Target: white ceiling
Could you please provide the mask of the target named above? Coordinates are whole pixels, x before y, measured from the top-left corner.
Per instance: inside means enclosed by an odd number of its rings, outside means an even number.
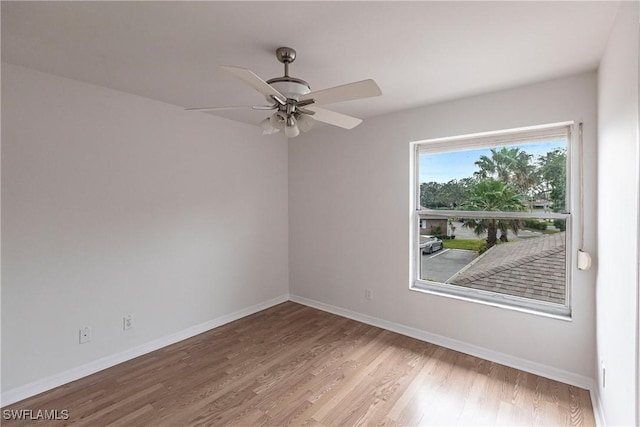
[[[217,65],[235,65],[248,68],[265,79],[282,75],[282,65],[275,59],[274,50],[281,45],[297,49],[297,59],[291,66],[291,75],[304,79],[316,90],[368,78],[374,78],[384,93],[381,97],[330,105],[331,109],[363,118],[571,74],[597,68],[619,3],[610,1],[597,2],[197,2],[12,2],[2,1],[2,61],[131,93],[185,107],[262,104],[264,100],[258,93],[217,69]],[[254,124],[265,116],[265,112],[230,111],[219,115]]]

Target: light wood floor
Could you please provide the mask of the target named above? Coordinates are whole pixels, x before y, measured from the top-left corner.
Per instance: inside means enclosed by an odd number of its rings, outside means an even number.
[[[560,383],[287,301],[277,306],[2,409],[69,410],[69,420],[46,424],[100,426],[109,424],[143,426],[233,425],[242,426],[273,425],[336,426],[373,425],[596,425],[588,391]],[[2,420],[5,426],[21,424]]]

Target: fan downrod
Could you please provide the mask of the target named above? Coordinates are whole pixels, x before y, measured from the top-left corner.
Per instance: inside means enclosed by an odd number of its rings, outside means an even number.
[[[289,77],[289,64],[294,61],[296,57],[296,53],[295,49],[288,47],[281,47],[276,50],[276,56],[279,62],[284,63],[284,77]]]

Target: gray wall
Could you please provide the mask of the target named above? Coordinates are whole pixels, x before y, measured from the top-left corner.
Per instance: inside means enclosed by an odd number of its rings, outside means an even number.
[[[3,392],[119,352],[288,293],[287,144],[283,138],[263,138],[257,128],[119,92],[4,64],[2,71],[2,388]],[[78,344],[78,328],[87,325],[93,327],[93,340],[85,345]],[[126,332],[122,331],[122,315],[133,314],[136,327]]]
[[[572,120],[584,122],[585,171],[595,170],[596,120],[596,72],[590,72],[571,77],[368,119],[360,127],[348,132],[326,128],[316,130],[289,142],[289,187],[290,293],[294,295],[421,330],[469,345],[475,345],[509,357],[523,359],[558,372],[564,377],[579,376],[586,384],[591,382],[595,360],[595,270],[580,271],[573,267],[573,320],[569,322],[446,297],[431,295],[409,290],[410,168],[410,142],[420,140]],[[585,211],[586,249],[595,254],[596,174],[588,173],[585,178]],[[574,180],[572,189],[574,221],[573,248],[578,249],[578,181]],[[373,301],[365,299],[365,288],[373,289]],[[577,171],[577,156],[571,166]]]

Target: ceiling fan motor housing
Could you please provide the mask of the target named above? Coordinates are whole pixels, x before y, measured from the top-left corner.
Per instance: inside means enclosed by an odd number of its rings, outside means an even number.
[[[299,79],[291,77],[278,77],[267,81],[267,83],[274,87],[279,92],[288,98],[299,101],[301,96],[310,93],[310,88],[308,83]],[[266,98],[270,102],[272,101],[270,97]]]

